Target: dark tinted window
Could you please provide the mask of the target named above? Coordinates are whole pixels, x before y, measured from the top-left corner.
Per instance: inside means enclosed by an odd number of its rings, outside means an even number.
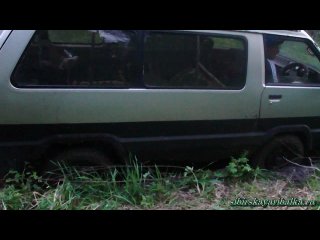
[[[20,61],[14,73],[12,81],[16,85],[21,87],[40,86],[44,86],[53,87],[57,86],[82,87],[128,87],[137,79],[137,37],[135,31],[107,30],[42,30],[36,32]]]
[[[186,34],[177,34],[149,32],[145,37],[144,70],[144,80],[146,85],[150,87],[173,88],[188,88],[221,89],[240,89],[244,87],[246,78],[247,55],[245,41],[239,38],[233,38],[221,36]]]

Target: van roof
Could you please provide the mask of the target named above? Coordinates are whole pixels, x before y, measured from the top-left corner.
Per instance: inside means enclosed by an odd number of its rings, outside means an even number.
[[[268,34],[272,34],[286,36],[297,37],[301,38],[305,38],[310,39],[311,37],[303,30],[241,30],[241,31],[257,33]]]
[[[305,30],[226,30],[229,31],[234,31],[245,32],[261,34],[271,34],[285,36],[295,37],[299,38],[303,38],[313,40]],[[212,30],[196,30],[194,31],[200,32],[205,31],[209,33]],[[182,30],[185,31],[190,31],[188,30]]]

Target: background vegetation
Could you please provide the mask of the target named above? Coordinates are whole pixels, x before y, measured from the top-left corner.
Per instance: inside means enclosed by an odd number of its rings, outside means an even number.
[[[319,44],[320,42],[320,30],[306,30],[309,35]]]

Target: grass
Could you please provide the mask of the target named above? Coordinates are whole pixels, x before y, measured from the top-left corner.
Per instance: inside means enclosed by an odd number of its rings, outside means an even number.
[[[79,171],[71,169],[64,171],[63,180],[53,183],[46,180],[33,173],[19,173],[13,172],[6,178],[7,183],[4,188],[0,190],[0,209],[6,210],[15,209],[39,210],[43,209],[56,210],[90,210],[129,209],[232,209],[319,209],[319,206],[307,207],[265,207],[231,206],[231,202],[238,198],[257,199],[286,199],[295,198],[320,201],[320,188],[319,175],[312,175],[304,184],[298,184],[282,179],[267,171],[251,168],[248,164],[247,159],[244,155],[237,159],[233,158],[225,169],[214,171],[207,169],[195,169],[189,166],[184,168],[174,167],[168,172],[169,166],[142,166],[135,158],[131,165],[112,168],[104,173],[99,173],[95,171]]]

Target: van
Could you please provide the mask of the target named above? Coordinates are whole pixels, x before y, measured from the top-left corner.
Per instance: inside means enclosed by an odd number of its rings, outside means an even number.
[[[130,153],[140,160],[155,162],[164,160],[170,163],[190,161],[194,163],[202,161],[213,161],[248,152],[253,165],[269,169],[278,168],[288,161],[297,161],[320,145],[320,56],[319,47],[305,31],[273,30],[264,31],[206,30],[147,30],[0,30],[0,175],[4,175],[10,169],[23,169],[25,161],[31,163],[39,169],[47,169],[51,162],[60,161],[70,164],[109,166],[126,162]]]

